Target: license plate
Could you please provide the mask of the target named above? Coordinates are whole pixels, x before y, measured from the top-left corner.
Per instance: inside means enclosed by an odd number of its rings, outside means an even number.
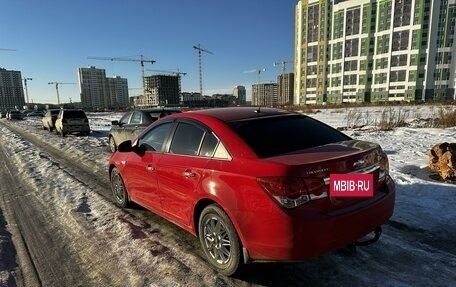
[[[374,183],[373,174],[330,174],[330,197],[372,197],[374,189]]]

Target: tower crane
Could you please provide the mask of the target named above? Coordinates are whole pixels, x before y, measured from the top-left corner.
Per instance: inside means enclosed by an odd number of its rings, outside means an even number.
[[[150,69],[146,69],[146,71],[148,71],[160,73],[169,74],[173,74],[177,76],[184,75],[188,74],[187,73],[183,72],[178,71],[180,70],[175,71],[171,70],[158,70]]]
[[[257,73],[258,77],[258,86],[260,83],[260,76],[262,72],[266,71],[266,68],[257,68],[259,69],[255,69],[244,71],[244,73]]]
[[[288,60],[288,61],[283,60],[285,61],[281,61],[275,62],[273,64],[274,67],[280,65],[282,66],[282,75],[284,75],[286,71],[286,64],[291,63],[293,62]]]
[[[124,57],[88,57],[88,59],[102,60],[117,61],[126,61],[139,62],[141,66],[141,73],[143,92],[143,96],[145,96],[145,91],[144,70],[144,63],[148,63],[153,64],[157,61],[153,60],[146,59],[146,57],[142,55],[139,55],[139,60],[138,58]]]
[[[27,78],[23,78],[25,90],[26,93],[27,105],[29,104],[29,98],[28,94],[27,81],[30,80],[34,80],[31,78],[25,77]]]
[[[260,82],[261,72],[267,71],[266,70],[266,68],[257,68],[259,69],[255,69],[244,71],[244,73],[257,73],[258,77],[257,94],[258,94],[257,96],[259,97]],[[263,95],[263,103],[264,105],[266,101],[265,96],[266,95]],[[253,94],[253,91],[252,92]]]
[[[199,46],[193,46],[194,49],[197,50],[198,56],[199,73],[199,77],[200,93],[201,97],[203,96],[203,92],[202,75],[202,52],[203,52],[214,55],[213,54],[213,53],[203,48],[202,49],[200,44],[197,45]]]
[[[55,85],[56,89],[57,97],[58,104],[60,107],[60,102],[59,91],[58,86],[64,84],[76,84],[74,83],[58,82],[48,82],[48,84],[52,84]]]

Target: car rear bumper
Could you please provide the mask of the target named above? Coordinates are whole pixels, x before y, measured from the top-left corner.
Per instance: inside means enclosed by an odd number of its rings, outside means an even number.
[[[286,212],[265,214],[253,213],[243,217],[241,232],[244,246],[248,253],[249,259],[256,261],[299,261],[316,257],[343,247],[354,242],[383,224],[392,216],[395,203],[395,184],[389,177],[385,186],[386,192],[380,199],[361,208],[340,214],[323,214],[311,207],[301,207]]]
[[[69,125],[67,126],[63,126],[63,129],[64,133],[81,132],[90,132],[90,127],[88,126],[73,126]]]

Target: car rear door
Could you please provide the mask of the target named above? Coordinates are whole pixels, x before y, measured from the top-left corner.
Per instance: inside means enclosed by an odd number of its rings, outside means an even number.
[[[213,152],[202,151],[205,139],[213,135],[205,128],[195,123],[180,121],[177,125],[171,141],[167,150],[163,155],[159,162],[157,172],[163,211],[171,220],[185,227],[190,228],[192,224],[192,219],[193,207],[195,203],[197,188],[201,181],[210,176],[206,171],[206,167],[211,159]]]

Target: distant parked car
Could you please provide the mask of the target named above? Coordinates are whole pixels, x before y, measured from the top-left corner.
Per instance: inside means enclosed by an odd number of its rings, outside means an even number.
[[[222,274],[231,275],[244,263],[258,261],[299,261],[316,257],[351,244],[366,245],[379,240],[381,227],[392,215],[395,203],[395,185],[390,175],[387,155],[378,144],[354,139],[331,127],[306,115],[269,108],[224,108],[193,111],[168,116],[153,123],[133,141],[126,141],[119,145],[118,150],[111,155],[108,168],[113,196],[117,205],[124,208],[133,201],[183,228],[200,239],[201,247],[209,263]],[[368,197],[340,196],[331,187],[338,182],[333,176],[346,179],[356,177],[371,177],[370,188],[372,195]],[[371,238],[362,238],[373,231],[375,235]]]
[[[8,120],[23,120],[24,116],[20,111],[14,110],[12,110],[8,112],[7,117]]]
[[[48,130],[51,132],[54,130],[55,126],[55,122],[60,111],[60,109],[49,109],[51,110],[47,110],[43,118],[42,119],[42,126],[44,130]]]
[[[88,118],[83,110],[73,109],[61,109],[57,117],[55,124],[55,128],[57,133],[63,137],[67,134],[74,133],[78,133],[84,135],[89,135],[90,129]]]
[[[28,117],[42,117],[44,116],[43,112],[37,111],[30,111],[32,112],[27,112],[26,115]]]
[[[176,113],[181,113],[181,110],[175,109],[153,108],[155,109],[145,109],[132,111],[125,113],[119,121],[112,121],[112,126],[108,135],[109,147],[112,152],[116,151],[118,145],[123,142],[127,140],[132,140],[142,131],[148,126],[155,121],[165,116]]]

